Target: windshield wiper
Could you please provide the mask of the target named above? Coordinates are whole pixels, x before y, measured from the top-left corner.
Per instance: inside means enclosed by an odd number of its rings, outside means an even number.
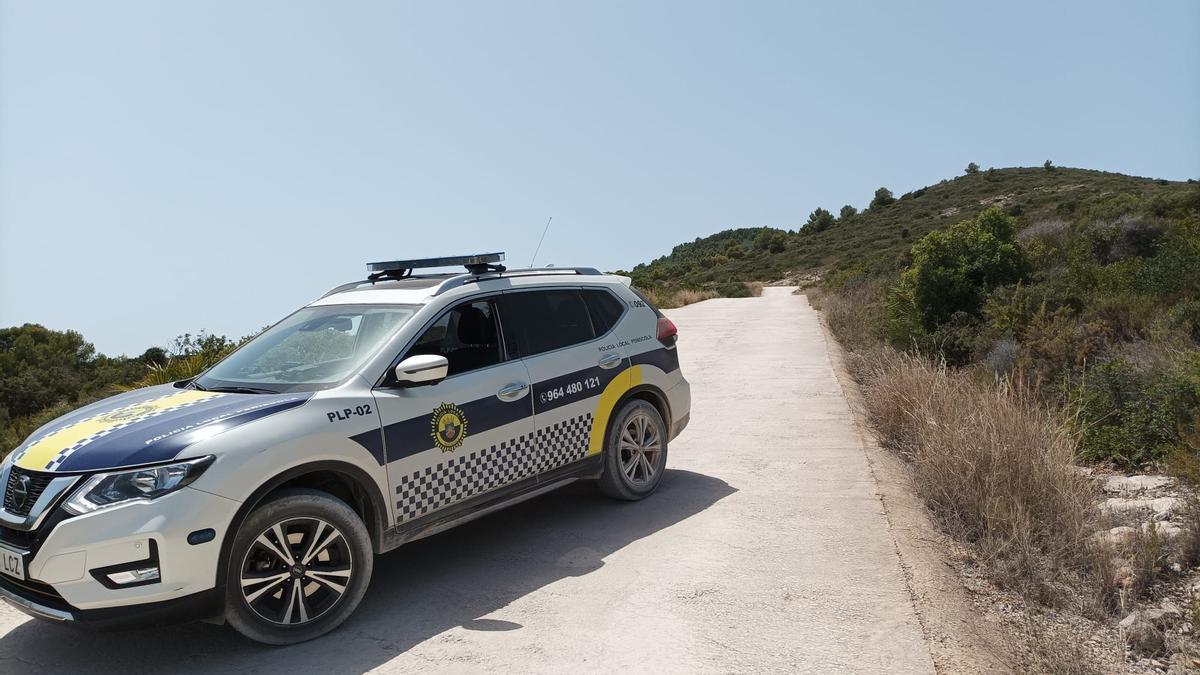
[[[281,392],[275,390],[264,388],[237,386],[222,386],[220,387],[210,387],[200,389],[204,391],[223,393],[267,394],[277,394]]]

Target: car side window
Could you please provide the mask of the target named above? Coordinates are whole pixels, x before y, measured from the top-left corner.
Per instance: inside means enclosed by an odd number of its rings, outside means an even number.
[[[527,357],[592,340],[596,335],[587,306],[580,291],[571,289],[552,289],[554,290],[520,292],[503,295],[501,299],[501,315],[510,352]]]
[[[612,329],[617,323],[624,311],[624,304],[607,291],[598,289],[585,289],[581,291],[589,309],[596,335],[603,335]]]
[[[475,370],[500,363],[503,359],[493,301],[484,299],[462,303],[444,314],[422,334],[408,352],[407,356],[432,354],[446,357],[449,363],[449,376]]]

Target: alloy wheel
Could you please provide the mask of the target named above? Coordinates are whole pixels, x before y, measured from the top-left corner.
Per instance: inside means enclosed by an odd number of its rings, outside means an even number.
[[[251,544],[241,565],[240,582],[244,601],[253,612],[266,621],[287,626],[299,626],[316,620],[338,604],[349,586],[354,572],[354,561],[348,541],[341,531],[325,520],[313,517],[294,517],[274,524],[258,535]]]
[[[626,419],[619,438],[620,466],[626,480],[633,485],[643,485],[654,481],[659,470],[659,457],[663,447],[657,426],[646,412],[638,411]]]

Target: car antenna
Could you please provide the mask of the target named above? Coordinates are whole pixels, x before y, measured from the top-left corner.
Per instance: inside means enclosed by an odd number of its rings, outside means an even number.
[[[532,258],[529,267],[533,269],[536,257],[547,233],[553,217],[551,215],[548,219]]]

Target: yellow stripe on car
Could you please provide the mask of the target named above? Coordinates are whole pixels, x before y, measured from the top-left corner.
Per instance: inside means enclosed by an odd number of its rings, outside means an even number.
[[[122,407],[90,417],[48,434],[29,445],[15,460],[16,465],[29,470],[44,471],[61,455],[65,455],[99,437],[130,424],[165,412],[220,396],[220,393],[191,390],[183,390],[166,396]]]
[[[600,395],[594,415],[593,424],[589,441],[588,456],[598,454],[603,451],[604,438],[608,423],[616,404],[625,393],[642,382],[642,366],[631,366],[611,380]]]

